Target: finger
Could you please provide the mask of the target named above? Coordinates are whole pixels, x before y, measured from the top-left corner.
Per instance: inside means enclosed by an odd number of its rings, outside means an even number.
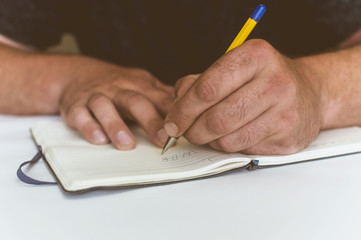
[[[303,137],[299,137],[304,133],[295,134],[289,131],[284,131],[284,127],[280,127],[279,131],[274,134],[272,134],[258,143],[248,148],[242,150],[241,152],[247,154],[270,155],[279,155],[292,154],[300,151],[312,142],[316,138],[318,133],[315,133],[313,137],[309,138]]]
[[[174,104],[174,94],[170,94],[169,92],[159,88],[151,87],[145,90],[140,94],[144,94],[151,102],[162,116],[165,116],[173,106]]]
[[[248,148],[243,149],[239,152],[246,154],[268,155],[279,155],[290,154],[295,153],[302,149],[301,147],[297,147],[293,145],[291,145],[286,142],[279,141],[275,139],[275,135],[273,135]]]
[[[127,89],[131,91],[136,91],[147,97],[153,104],[157,109],[162,116],[165,116],[173,105],[174,103],[174,88],[170,86],[164,84],[158,80],[158,79],[148,72],[144,70],[134,69],[127,69],[134,72],[132,73],[136,76],[132,78],[134,80],[127,83],[124,89]],[[117,92],[111,96],[112,100],[117,93]],[[116,90],[121,91],[122,89],[118,89]]]
[[[93,117],[90,113],[86,106],[78,105],[79,106],[73,105],[67,112],[66,116],[63,116],[69,126],[76,129],[83,135],[85,139],[94,144],[105,144],[109,141],[103,130],[97,121]]]
[[[175,93],[176,99],[178,99],[182,98],[189,89],[193,84],[195,81],[200,75],[201,74],[192,74],[194,75],[189,75],[179,79],[176,83],[175,86]]]
[[[203,113],[199,117],[187,131],[184,135],[191,143],[198,144],[204,144],[231,133],[255,119],[265,112],[268,109],[277,101],[277,96],[265,82],[263,78],[258,78],[248,83],[226,98]]]
[[[168,137],[164,129],[162,129],[163,125],[163,121],[157,110],[151,101],[144,96],[136,92],[127,90],[129,91],[122,91],[115,97],[114,101],[118,107],[122,112],[125,111],[129,115],[137,122],[139,123],[156,146],[163,147]]]
[[[91,98],[88,104],[89,108],[92,112],[107,134],[116,148],[122,150],[127,150],[135,148],[136,143],[135,139],[131,132],[122,119],[119,114],[112,101],[108,98],[102,95],[98,94],[91,97]]]
[[[237,152],[245,150],[250,148],[258,144],[273,135],[280,131],[280,127],[276,123],[276,119],[272,110],[270,110],[265,113],[253,121],[231,133],[227,135],[213,141],[208,144],[212,147],[218,150],[226,152]],[[258,151],[257,154],[261,154]]]
[[[174,87],[169,85],[164,84],[158,80],[154,83],[156,83],[156,87],[161,89],[166,92],[172,97],[173,97],[174,99],[175,95]]]
[[[235,50],[230,52],[219,59],[198,78],[190,88],[188,92],[177,102],[167,115],[165,122],[165,128],[168,134],[174,137],[182,135],[203,112],[242,86],[254,77],[255,77],[258,70],[263,68],[265,61],[256,62],[258,59],[258,52],[261,51],[253,41],[251,44],[245,44]]]

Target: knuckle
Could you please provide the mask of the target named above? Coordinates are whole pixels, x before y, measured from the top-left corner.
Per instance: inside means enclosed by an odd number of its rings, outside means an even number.
[[[254,39],[249,41],[248,40],[249,45],[253,48],[256,53],[261,54],[268,54],[275,51],[272,45],[266,41],[262,39]]]
[[[139,118],[139,114],[143,114],[144,115],[146,114],[153,109],[153,107],[149,102],[146,97],[136,92],[129,92],[129,93],[126,99],[126,107],[133,116],[138,116]]]
[[[95,108],[104,104],[109,100],[103,95],[101,94],[95,94],[91,96],[89,100],[88,105],[91,108]]]
[[[197,98],[204,102],[210,102],[215,100],[218,96],[219,95],[217,86],[214,84],[212,84],[208,81],[203,81],[196,87],[195,91]]]
[[[145,97],[142,95],[138,93],[133,91],[129,91],[128,93],[127,100],[127,104],[131,106],[132,105],[137,105],[143,103],[145,101]]]
[[[207,111],[206,114],[206,119],[207,127],[209,131],[214,133],[218,135],[222,135],[227,132],[227,121],[225,117],[222,114],[218,113],[214,113],[211,111]]]
[[[271,63],[278,62],[274,60],[278,60],[280,55],[277,51],[271,44],[266,41],[262,39],[252,39],[254,40],[250,40],[246,43],[249,45],[246,45],[250,48],[249,51],[248,51],[252,58],[257,59],[257,61],[267,61]]]

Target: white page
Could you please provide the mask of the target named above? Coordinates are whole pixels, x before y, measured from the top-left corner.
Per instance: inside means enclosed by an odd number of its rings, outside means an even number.
[[[120,151],[115,149],[111,144],[99,146],[93,145],[89,143],[77,132],[68,128],[63,122],[48,122],[38,124],[32,128],[32,132],[38,144],[42,146],[47,161],[66,190],[72,191],[100,186],[113,186],[134,185],[148,183],[153,183],[187,179],[214,174],[246,165],[250,160],[241,154],[228,154],[219,152],[211,149],[205,146],[196,146],[191,144],[182,138],[178,140],[177,145],[169,150],[163,155],[161,155],[161,149],[154,145],[140,128],[134,128],[132,131],[136,138],[137,142],[137,146],[134,150],[126,151]]]

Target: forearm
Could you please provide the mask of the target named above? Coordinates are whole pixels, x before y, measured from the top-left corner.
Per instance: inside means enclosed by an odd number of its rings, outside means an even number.
[[[0,44],[0,113],[13,114],[53,114],[59,112],[59,100],[64,89],[74,76],[74,60],[81,57],[75,56],[49,55],[19,50]]]
[[[296,59],[296,63],[300,64],[307,79],[314,90],[315,94],[319,95],[322,118],[321,129],[349,126],[356,125],[361,125],[361,44],[350,48],[328,53]]]

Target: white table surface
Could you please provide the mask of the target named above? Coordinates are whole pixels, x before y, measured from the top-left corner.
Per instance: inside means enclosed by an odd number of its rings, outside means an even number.
[[[17,117],[0,115],[0,239],[6,240],[19,239],[33,240],[54,239],[177,239],[291,239],[361,239],[361,154],[352,155],[313,162],[253,171],[239,170],[220,176],[199,180],[140,188],[105,191],[96,191],[78,195],[65,194],[58,186],[33,186],[22,183],[17,179],[16,170],[23,161],[28,160],[37,152],[30,136],[29,129],[35,122],[43,120],[59,120],[59,117]],[[53,178],[42,161],[28,171],[34,177],[48,180]]]

